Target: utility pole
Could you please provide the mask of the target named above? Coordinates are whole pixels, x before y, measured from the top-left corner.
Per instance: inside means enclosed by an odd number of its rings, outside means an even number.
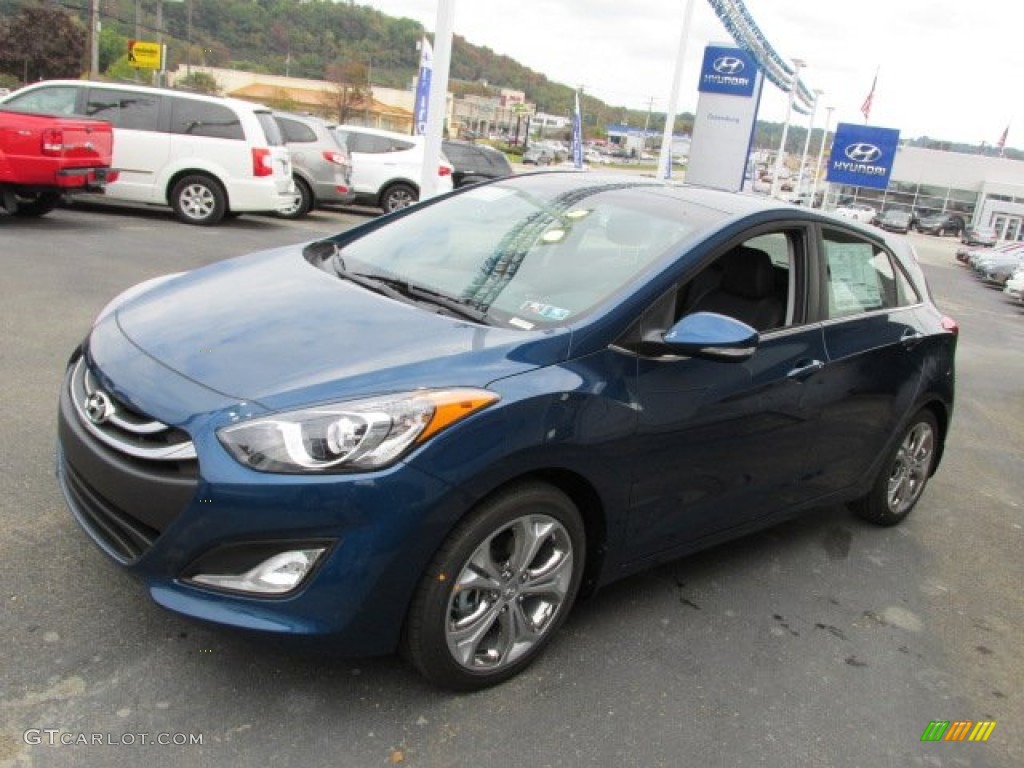
[[[92,0],[91,6],[90,23],[90,77],[95,80],[99,75],[99,34],[100,30],[99,11],[100,0]]]
[[[642,146],[642,154],[646,151],[647,147],[648,131],[653,105],[654,98],[653,96],[649,98],[648,108],[643,131]]]

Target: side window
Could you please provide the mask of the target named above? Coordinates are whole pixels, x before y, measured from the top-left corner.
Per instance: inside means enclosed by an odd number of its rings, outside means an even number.
[[[124,90],[115,90],[96,88],[90,88],[86,109],[87,116],[110,121],[116,128],[136,130],[157,131],[158,124],[160,95]]]
[[[37,89],[9,100],[5,103],[21,111],[69,115],[75,114],[75,107],[78,90],[76,86],[52,86]]]
[[[832,319],[907,305],[919,300],[912,286],[893,261],[889,253],[880,246],[850,233],[827,230],[824,234],[824,252],[827,286],[827,317]]]
[[[797,321],[802,302],[797,301],[798,287],[796,264],[797,243],[803,242],[797,232],[777,231],[756,236],[733,246],[681,287],[677,295],[676,317],[700,311],[713,312],[733,317],[762,332],[790,325]]]
[[[244,140],[244,133],[239,118],[235,112],[224,105],[183,98],[175,98],[172,103],[171,133],[238,140]]]
[[[316,141],[316,135],[314,131],[304,124],[294,120],[280,117],[276,117],[275,119],[282,132],[285,142],[290,143],[312,143]]]

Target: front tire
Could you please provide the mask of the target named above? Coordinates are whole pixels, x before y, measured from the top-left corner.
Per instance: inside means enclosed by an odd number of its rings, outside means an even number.
[[[221,221],[227,210],[227,197],[221,185],[210,177],[198,174],[184,177],[175,184],[171,192],[171,205],[177,218],[184,223],[202,226],[213,226]]]
[[[923,493],[936,459],[939,436],[936,419],[930,411],[922,410],[917,413],[909,424],[879,473],[872,490],[864,497],[851,504],[855,513],[863,519],[881,526],[891,526],[899,523],[910,513]]]
[[[548,484],[531,482],[513,486],[484,502],[452,531],[426,571],[412,604],[407,621],[404,642],[406,656],[426,678],[443,687],[464,691],[482,689],[513,677],[533,662],[551,639],[567,615],[578,591],[585,562],[585,530],[575,505],[565,494]]]
[[[418,201],[418,194],[416,189],[409,185],[404,183],[395,183],[388,187],[381,196],[380,206],[386,214],[406,208]]]

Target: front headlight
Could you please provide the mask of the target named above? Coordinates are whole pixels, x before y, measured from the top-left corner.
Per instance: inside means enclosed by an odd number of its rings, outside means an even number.
[[[425,390],[350,401],[277,414],[218,429],[218,437],[234,458],[247,467],[260,471],[278,473],[335,472],[379,469],[395,461],[412,445],[422,443],[438,432],[497,401],[499,395],[485,390],[460,388],[443,390]]]

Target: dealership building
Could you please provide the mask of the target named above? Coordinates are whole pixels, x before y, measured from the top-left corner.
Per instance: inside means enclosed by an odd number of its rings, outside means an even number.
[[[896,150],[888,186],[884,189],[833,183],[830,188],[826,207],[832,207],[839,201],[853,201],[865,203],[879,210],[899,208],[916,212],[918,216],[945,212],[956,213],[973,225],[994,227],[1001,239],[1015,240],[1024,239],[1024,162],[1002,158],[902,146]]]

